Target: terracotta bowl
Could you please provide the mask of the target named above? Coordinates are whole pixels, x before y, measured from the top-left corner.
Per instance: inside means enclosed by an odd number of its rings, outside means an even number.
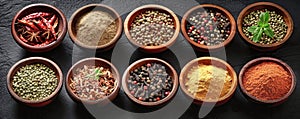
[[[96,104],[105,105],[112,101],[117,97],[120,87],[120,77],[118,71],[114,65],[108,61],[100,58],[87,58],[83,59],[74,64],[69,70],[66,77],[66,84],[65,82],[66,89],[70,97],[76,102],[77,102],[90,105]],[[114,90],[110,95],[103,98],[104,99],[96,100],[90,100],[82,99],[75,94],[70,87],[71,79],[72,78],[73,78],[74,73],[72,72],[77,70],[75,69],[82,68],[84,65],[99,66],[99,67],[110,68],[111,72],[112,72],[113,76],[117,82],[116,84],[117,84]]]
[[[275,106],[280,104],[286,101],[290,95],[291,95],[295,88],[296,84],[296,78],[294,73],[290,66],[285,63],[282,61],[281,60],[269,57],[260,57],[262,58],[257,58],[248,62],[248,63],[244,65],[239,74],[239,85],[243,93],[247,98],[256,103],[261,104],[270,105]],[[271,62],[272,62],[276,63],[280,65],[291,75],[292,79],[291,78],[292,82],[291,87],[289,91],[286,95],[281,98],[274,100],[270,100],[264,101],[266,100],[261,100],[249,94],[246,90],[242,82],[243,81],[243,77],[246,71],[251,67],[255,65],[266,61]]]
[[[180,86],[182,90],[187,97],[188,98],[193,100],[193,103],[200,105],[205,102],[205,103],[209,103],[214,104],[217,106],[219,106],[227,102],[233,96],[237,86],[237,77],[235,72],[233,68],[226,62],[220,59],[212,57],[200,57],[202,58],[198,58],[191,61],[184,66],[182,70],[179,78],[180,84]],[[232,84],[230,89],[228,93],[222,97],[217,100],[203,100],[197,99],[188,91],[186,86],[185,85],[188,79],[187,76],[188,73],[193,66],[196,66],[200,64],[209,65],[211,65],[224,69],[228,71],[228,73],[232,79]]]
[[[163,105],[169,102],[175,95],[177,91],[178,87],[178,77],[175,69],[168,63],[160,59],[154,58],[143,58],[145,59],[141,59],[131,64],[126,70],[123,75],[122,80],[122,87],[127,96],[134,102],[140,105],[147,106],[147,107]],[[130,75],[130,71],[132,71],[137,68],[143,65],[147,64],[148,63],[157,63],[161,64],[166,67],[166,70],[167,72],[171,77],[173,81],[173,87],[171,91],[168,95],[168,96],[158,101],[154,102],[146,102],[136,99],[130,92],[128,88],[128,84],[127,80],[128,80]]]
[[[61,70],[57,64],[50,60],[45,58],[39,57],[32,57],[24,59],[23,59],[19,61],[11,67],[7,75],[7,86],[8,90],[11,95],[16,101],[24,104],[29,106],[36,107],[40,107],[48,105],[50,103],[56,98],[60,91],[62,86],[63,75]],[[54,71],[58,80],[58,84],[56,88],[52,94],[46,98],[41,100],[36,101],[28,100],[24,99],[20,97],[13,91],[12,82],[14,76],[19,69],[25,65],[36,64],[36,63],[40,63],[45,65]]]
[[[17,44],[28,51],[33,52],[46,52],[51,50],[58,46],[63,40],[67,32],[67,22],[65,16],[62,12],[62,11],[55,7],[51,5],[39,3],[37,4],[32,4],[25,7],[18,12],[15,16],[12,21],[11,28],[11,32],[13,37]],[[24,42],[20,39],[16,30],[15,24],[17,20],[22,18],[32,13],[36,13],[37,12],[43,12],[54,13],[57,17],[59,22],[58,25],[58,31],[60,31],[56,40],[56,41],[44,46],[38,47],[30,45]]]
[[[132,11],[126,18],[124,22],[124,28],[125,34],[130,42],[132,44],[135,46],[140,48],[142,52],[143,51],[149,53],[156,53],[164,51],[168,49],[168,47],[169,47],[174,44],[179,33],[180,29],[179,21],[175,13],[169,9],[160,5],[150,4],[148,5],[144,5],[137,8]],[[156,10],[161,12],[170,14],[174,22],[175,28],[174,34],[173,36],[167,43],[156,46],[145,46],[138,43],[131,37],[130,32],[131,29],[130,26],[136,17],[143,12],[148,10]]]
[[[114,47],[116,43],[119,39],[122,33],[122,20],[119,14],[112,8],[106,5],[100,4],[88,4],[90,5],[86,5],[80,8],[72,14],[68,24],[68,29],[69,35],[72,41],[73,42],[77,45],[85,49],[101,51],[105,51],[109,50]],[[76,36],[77,32],[76,31],[76,25],[78,21],[81,17],[89,12],[94,11],[92,10],[97,10],[106,12],[110,14],[115,20],[117,24],[118,28],[117,27],[117,32],[113,39],[109,42],[103,45],[99,46],[90,46],[83,43],[78,40]],[[95,27],[97,27],[96,25]]]
[[[251,4],[244,8],[240,13],[237,20],[237,24],[239,33],[246,42],[248,44],[254,49],[261,51],[272,51],[277,49],[283,45],[290,37],[293,31],[293,21],[289,13],[282,7],[274,3],[268,2],[256,2],[258,3]],[[288,28],[287,29],[287,33],[283,39],[279,42],[271,44],[264,44],[256,43],[254,42],[245,35],[242,30],[242,25],[244,17],[253,11],[257,10],[261,10],[259,9],[266,9],[274,11],[278,14],[282,15],[284,20],[286,23]]]
[[[210,51],[214,51],[226,46],[231,42],[235,35],[236,31],[236,23],[234,18],[229,11],[222,7],[216,5],[210,4],[203,4],[196,6],[190,9],[186,12],[182,18],[181,25],[181,29],[182,33],[185,38],[194,48],[195,49],[199,51],[203,51],[206,52]],[[190,15],[200,10],[200,11],[205,9],[209,9],[217,11],[221,13],[229,19],[231,25],[231,29],[230,33],[228,37],[223,43],[216,45],[213,46],[209,46],[197,43],[189,38],[188,34],[187,33],[186,27],[187,27],[188,20],[187,20]]]

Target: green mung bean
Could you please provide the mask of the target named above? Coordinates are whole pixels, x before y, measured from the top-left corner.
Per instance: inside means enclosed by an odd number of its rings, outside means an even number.
[[[43,64],[29,64],[31,65],[26,65],[20,68],[16,73],[13,78],[12,82],[12,86],[15,93],[22,98],[28,100],[41,100],[46,98],[52,94],[56,88],[58,84],[58,80],[56,76],[54,71],[45,65]]]

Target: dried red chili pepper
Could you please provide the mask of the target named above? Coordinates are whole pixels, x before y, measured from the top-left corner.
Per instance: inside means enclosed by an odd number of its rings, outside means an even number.
[[[33,21],[39,29],[44,30],[42,31],[46,31],[47,30],[47,26],[45,26],[45,25],[42,21],[38,20],[39,21],[34,20]]]
[[[39,31],[39,28],[36,27],[33,22],[28,21],[24,20],[18,20],[18,23],[24,24],[25,25],[32,29],[34,30],[32,31]]]
[[[57,20],[56,15],[53,15],[48,22],[49,23],[53,26],[55,21]]]
[[[50,13],[42,12],[36,12],[38,13],[33,13],[26,16],[21,19],[24,20],[28,20],[37,18],[42,17],[46,17],[52,15]]]
[[[54,34],[56,34],[55,30],[51,24],[49,23],[48,23],[47,19],[46,19],[43,17],[41,17],[41,18],[44,23],[45,25],[46,23],[47,28],[50,29],[50,30],[56,40],[56,35]]]

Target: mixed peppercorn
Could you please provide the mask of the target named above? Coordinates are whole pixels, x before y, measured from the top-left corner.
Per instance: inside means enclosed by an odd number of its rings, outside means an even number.
[[[16,73],[13,78],[12,82],[12,86],[15,93],[22,98],[28,100],[41,100],[48,97],[49,96],[54,92],[58,84],[58,80],[56,76],[54,71],[45,65],[43,64],[33,64],[29,65],[26,65],[20,68]]]
[[[15,24],[19,38],[24,42],[30,45],[35,46],[44,46],[49,44],[56,40],[58,35],[60,31],[58,31],[58,24],[59,22],[57,16],[54,14],[49,13],[45,12],[36,12],[38,13],[33,13],[26,16],[20,19],[19,18]]]
[[[128,80],[127,79],[128,87],[128,88],[131,94],[132,95],[139,100],[146,102],[155,102],[163,99],[169,95],[172,90],[173,86],[173,82],[172,78],[168,74],[166,70],[165,66],[162,65],[157,63],[148,63],[146,64],[141,66],[137,68],[132,71],[130,71],[130,76]]]
[[[134,40],[139,44],[146,46],[157,46],[166,43],[172,38],[175,31],[174,21],[173,20],[170,14],[158,11],[153,10],[149,10],[144,12],[143,12],[136,17],[133,21],[130,27],[130,34],[133,39]]]
[[[210,46],[216,45],[220,44],[226,40],[229,36],[231,28],[231,24],[228,18],[221,13],[215,10],[207,9],[205,9],[205,10],[192,13],[187,19],[187,26],[186,24],[187,33],[190,39],[199,44]]]
[[[284,20],[282,15],[279,14],[274,11],[272,11],[265,9],[261,9],[263,10],[257,10],[252,12],[245,16],[244,20],[243,18],[242,29],[243,31],[248,38],[251,39],[254,37],[254,34],[249,31],[248,29],[252,26],[257,26],[259,25],[258,22],[260,19],[260,15],[264,12],[269,13],[269,19],[268,23],[270,27],[274,33],[273,38],[270,37],[266,34],[264,33],[263,32],[261,37],[257,43],[264,44],[272,44],[281,41],[285,36],[287,32],[287,25]]]
[[[79,68],[74,71],[73,74],[73,78],[71,79],[71,83],[69,84],[73,93],[81,99],[86,100],[97,100],[105,98],[105,97],[110,95],[115,89],[117,85],[117,82],[113,76],[112,72],[107,68],[85,65],[84,64],[83,68]]]

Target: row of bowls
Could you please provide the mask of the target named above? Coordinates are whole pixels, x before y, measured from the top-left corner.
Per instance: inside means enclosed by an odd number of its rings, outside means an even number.
[[[86,49],[90,49],[100,51],[105,51],[113,48],[120,37],[122,33],[123,28],[122,21],[119,14],[112,8],[108,6],[100,4],[93,4],[87,5],[75,11],[71,17],[68,24],[64,14],[60,10],[53,6],[46,4],[32,4],[24,8],[17,13],[12,22],[11,29],[12,34],[15,40],[20,46],[29,51],[34,52],[43,52],[48,51],[56,47],[61,43],[64,38],[68,28],[69,35],[72,41],[77,45],[81,47]],[[196,49],[200,51],[211,51],[216,50],[227,45],[231,42],[235,35],[236,31],[236,23],[234,18],[229,11],[219,6],[210,4],[204,4],[196,6],[187,11],[183,17],[181,23],[181,27],[177,16],[171,10],[163,6],[150,4],[152,5],[145,5],[137,8],[130,13],[125,20],[124,24],[124,28],[125,34],[130,42],[135,46],[139,47],[143,51],[147,52],[154,53],[160,52],[165,50],[173,44],[174,44],[180,31],[180,26],[183,35],[188,42]],[[256,49],[262,51],[269,51],[274,50],[278,48],[283,45],[283,43],[287,41],[291,35],[293,30],[293,22],[291,17],[287,11],[279,5],[269,2],[259,2],[250,5],[243,9],[240,14],[237,20],[238,31],[247,44]],[[186,32],[187,19],[190,14],[199,9],[204,9],[202,8],[207,8],[216,9],[226,16],[229,20],[231,24],[231,31],[229,37],[222,43],[218,45],[212,46],[208,46],[197,43],[190,39]],[[157,46],[146,46],[140,45],[131,37],[130,32],[130,26],[134,19],[137,15],[146,10],[158,10],[166,12],[170,14],[174,22],[175,28],[175,32],[173,36],[167,43]],[[260,9],[267,9],[276,11],[279,14],[283,16],[284,20],[287,24],[287,33],[283,39],[279,42],[272,44],[263,44],[255,43],[247,37],[245,35],[242,31],[242,23],[245,16],[251,12]],[[50,44],[45,46],[39,47],[32,46],[25,43],[20,39],[16,31],[15,25],[16,21],[26,15],[35,12],[48,12],[57,14],[59,19],[59,31],[61,31],[58,37],[56,42]],[[77,21],[81,16],[90,11],[95,10],[96,7],[98,10],[102,10],[112,15],[118,23],[118,28],[117,33],[113,39],[108,43],[104,45],[98,46],[88,46],[84,44],[77,40],[76,33],[75,29]]]
[[[244,66],[240,72],[239,77],[237,77],[234,69],[225,61],[217,58],[211,57],[201,57],[191,61],[185,65],[181,71],[178,82],[178,76],[176,72],[172,66],[166,62],[160,59],[154,58],[147,58],[141,59],[131,64],[126,70],[123,76],[121,81],[117,68],[110,62],[100,58],[89,58],[83,59],[74,64],[69,70],[66,77],[65,82],[65,86],[69,95],[73,100],[77,102],[81,102],[85,104],[106,104],[109,102],[114,100],[118,94],[121,84],[124,91],[131,100],[141,105],[148,106],[153,106],[166,104],[168,102],[176,95],[177,89],[180,83],[181,89],[187,97],[192,100],[196,104],[200,104],[200,105],[204,102],[213,103],[217,105],[220,105],[225,103],[233,96],[239,81],[239,85],[242,91],[249,100],[263,104],[273,105],[277,105],[281,103],[287,99],[292,93],[296,85],[296,81],[295,76],[293,71],[287,64],[280,60],[274,58],[266,57],[258,58],[253,60],[249,62]],[[37,107],[44,106],[50,103],[59,93],[61,89],[63,82],[63,75],[61,70],[55,63],[48,59],[40,57],[32,57],[21,60],[14,65],[9,71],[7,78],[7,87],[10,93],[14,99],[27,105]],[[250,95],[245,89],[242,83],[242,78],[246,70],[252,66],[265,61],[275,62],[283,67],[290,74],[292,78],[292,82],[291,87],[289,91],[286,95],[279,99],[266,101],[258,99]],[[173,83],[174,81],[172,90],[169,95],[165,98],[159,101],[155,102],[147,102],[141,101],[135,98],[130,92],[128,88],[127,80],[129,80],[130,71],[132,71],[138,67],[148,63],[159,63],[165,66],[167,73],[172,77]],[[58,85],[56,89],[49,97],[42,100],[34,101],[26,100],[21,98],[13,91],[12,84],[13,77],[18,70],[23,66],[36,63],[40,63],[44,64],[50,68],[55,72],[57,77],[59,81]],[[187,80],[186,76],[190,69],[194,66],[199,64],[212,65],[226,70],[232,79],[232,85],[229,91],[226,95],[222,97],[217,100],[211,101],[202,100],[194,98],[194,96],[188,92],[187,87],[183,84],[185,84]],[[70,87],[71,78],[73,78],[73,71],[84,66],[84,65],[101,66],[111,68],[113,75],[117,82],[116,89],[108,96],[100,100],[93,101],[81,99],[73,93]]]

